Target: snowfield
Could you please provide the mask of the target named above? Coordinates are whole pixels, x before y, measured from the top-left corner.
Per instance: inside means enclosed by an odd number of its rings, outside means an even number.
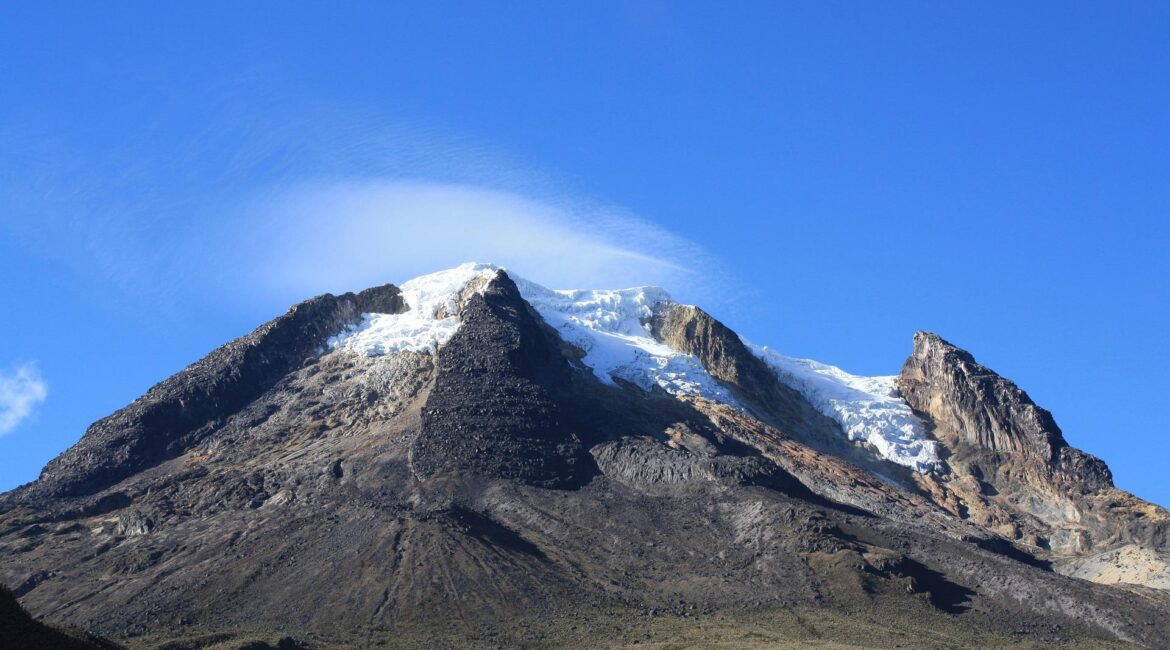
[[[865,440],[884,458],[920,472],[928,472],[939,464],[938,443],[927,436],[924,423],[896,393],[896,376],[856,376],[835,367],[812,360],[787,357],[766,347],[749,344],[749,348],[767,364],[782,382],[799,391],[821,412],[839,423],[850,440]]]
[[[647,325],[654,307],[672,300],[664,290],[654,286],[620,290],[551,290],[523,279],[515,279],[522,295],[561,336],[565,341],[586,351],[582,361],[602,381],[613,385],[618,378],[650,391],[656,385],[671,394],[698,396],[734,405],[735,401],[729,390],[708,374],[697,358],[673,350],[652,337]]]
[[[649,391],[658,388],[670,394],[702,397],[741,408],[728,388],[710,376],[696,357],[680,353],[655,340],[647,327],[655,307],[673,302],[667,292],[654,286],[617,290],[553,290],[512,275],[524,298],[565,341],[585,351],[582,361],[602,383],[615,384],[619,379]],[[865,441],[883,458],[924,473],[938,465],[938,444],[928,437],[923,423],[896,393],[894,376],[863,377],[815,361],[788,357],[762,346],[748,344],[749,349],[768,365],[780,381],[802,393],[822,413],[838,422],[850,440]],[[491,264],[469,263],[456,268],[418,277],[400,286],[408,310],[401,314],[364,314],[361,323],[329,340],[328,348],[375,356],[402,351],[435,352],[459,330],[459,299],[466,298],[468,285],[484,279],[471,289],[481,291],[502,269]]]
[[[400,289],[408,310],[401,314],[367,313],[357,326],[330,339],[326,345],[331,349],[348,349],[367,356],[378,356],[399,351],[434,352],[449,340],[457,332],[460,322],[458,317],[459,299],[465,288],[476,279],[493,280],[500,269],[488,264],[467,263],[455,268],[418,277],[401,285]]]

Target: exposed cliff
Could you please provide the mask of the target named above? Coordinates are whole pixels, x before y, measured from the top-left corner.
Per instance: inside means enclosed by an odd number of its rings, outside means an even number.
[[[1111,473],[1103,461],[1069,445],[1050,412],[1036,405],[1021,388],[976,361],[971,354],[930,333],[920,332],[915,336],[913,352],[903,366],[897,386],[908,403],[932,424],[934,436],[946,447],[948,471],[939,475],[945,500],[954,498],[957,513],[1013,539],[1054,552],[1056,559],[1084,556],[1130,544],[1148,547],[1155,557],[1166,553],[1170,513],[1113,487]],[[1125,572],[1133,577],[1146,572]],[[1136,557],[1129,553],[1117,557]]]

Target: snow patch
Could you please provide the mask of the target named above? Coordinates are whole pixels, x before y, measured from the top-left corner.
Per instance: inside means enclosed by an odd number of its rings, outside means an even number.
[[[617,290],[552,290],[520,278],[514,278],[522,295],[559,334],[567,342],[585,351],[582,361],[603,382],[614,385],[617,378],[647,390],[658,387],[673,395],[698,396],[734,405],[735,401],[728,389],[708,374],[697,358],[673,350],[652,337],[648,324],[655,308],[673,301],[662,288],[646,287]]]
[[[853,375],[836,367],[811,360],[784,356],[766,347],[748,344],[750,348],[771,368],[782,382],[799,391],[822,413],[840,423],[850,440],[862,440],[872,445],[883,458],[921,472],[931,471],[939,464],[938,443],[928,437],[924,424],[897,393],[895,376],[870,377]]]
[[[356,326],[328,340],[327,348],[350,350],[366,356],[378,356],[399,351],[434,352],[456,333],[460,323],[458,312],[467,287],[477,280],[483,280],[475,290],[481,292],[498,273],[499,268],[490,264],[468,263],[455,268],[418,277],[403,284],[400,291],[409,310],[400,314],[366,313]]]

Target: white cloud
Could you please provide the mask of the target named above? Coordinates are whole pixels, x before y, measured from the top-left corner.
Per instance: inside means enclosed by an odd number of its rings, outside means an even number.
[[[668,218],[652,223],[621,208],[580,197],[580,188],[494,147],[441,127],[330,107],[291,116],[275,105],[260,112],[212,114],[200,128],[142,129],[99,156],[50,138],[28,136],[35,128],[1,129],[0,151],[0,224],[32,252],[70,268],[86,291],[103,294],[102,303],[123,314],[167,320],[198,310],[247,306],[262,314],[326,291],[337,293],[410,278],[469,261],[494,262],[543,285],[560,288],[609,288],[653,284],[663,286],[679,300],[700,304],[724,315],[740,311],[744,289],[703,246],[672,233]],[[198,134],[191,142],[175,133]]]
[[[0,371],[0,436],[9,433],[30,416],[38,405],[47,398],[47,386],[35,364],[29,362],[7,372]]]
[[[387,282],[399,283],[414,276],[472,261],[497,263],[526,278],[554,288],[612,288],[652,284],[663,286],[684,301],[726,300],[727,276],[715,259],[700,246],[620,210],[562,197],[537,199],[514,192],[459,184],[394,180],[303,185],[250,207],[238,233],[227,240],[246,243],[236,252],[244,262],[229,266],[244,269],[255,283],[291,297],[359,289]]]

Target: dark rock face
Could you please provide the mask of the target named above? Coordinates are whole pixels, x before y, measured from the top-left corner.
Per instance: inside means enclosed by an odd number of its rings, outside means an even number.
[[[33,620],[22,608],[10,590],[0,584],[0,646],[6,650],[118,650],[120,646],[100,638],[79,631],[55,627]]]
[[[229,343],[161,383],[127,407],[93,424],[79,443],[44,467],[41,478],[26,489],[32,493],[48,497],[72,497],[92,494],[127,477],[177,455],[197,444],[218,423],[236,412],[274,386],[283,377],[319,353],[327,338],[356,322],[362,312],[399,313],[406,308],[396,287],[385,285],[354,294],[320,296],[300,304],[246,336]]]
[[[766,485],[785,493],[806,492],[803,486],[789,474],[760,456],[741,456],[713,453],[709,455],[672,447],[644,438],[624,438],[594,446],[591,451],[602,473],[613,480],[631,487],[673,490],[692,484],[717,483],[731,486],[750,485]]]
[[[575,430],[555,396],[565,394],[571,383],[571,368],[511,280],[503,272],[480,294],[474,295],[460,313],[464,325],[439,353],[434,386],[423,410],[422,431],[411,448],[411,467],[423,479],[442,473],[467,472],[490,478],[516,479],[533,485],[554,486],[580,485],[592,472],[592,464],[582,445],[580,430]]]

